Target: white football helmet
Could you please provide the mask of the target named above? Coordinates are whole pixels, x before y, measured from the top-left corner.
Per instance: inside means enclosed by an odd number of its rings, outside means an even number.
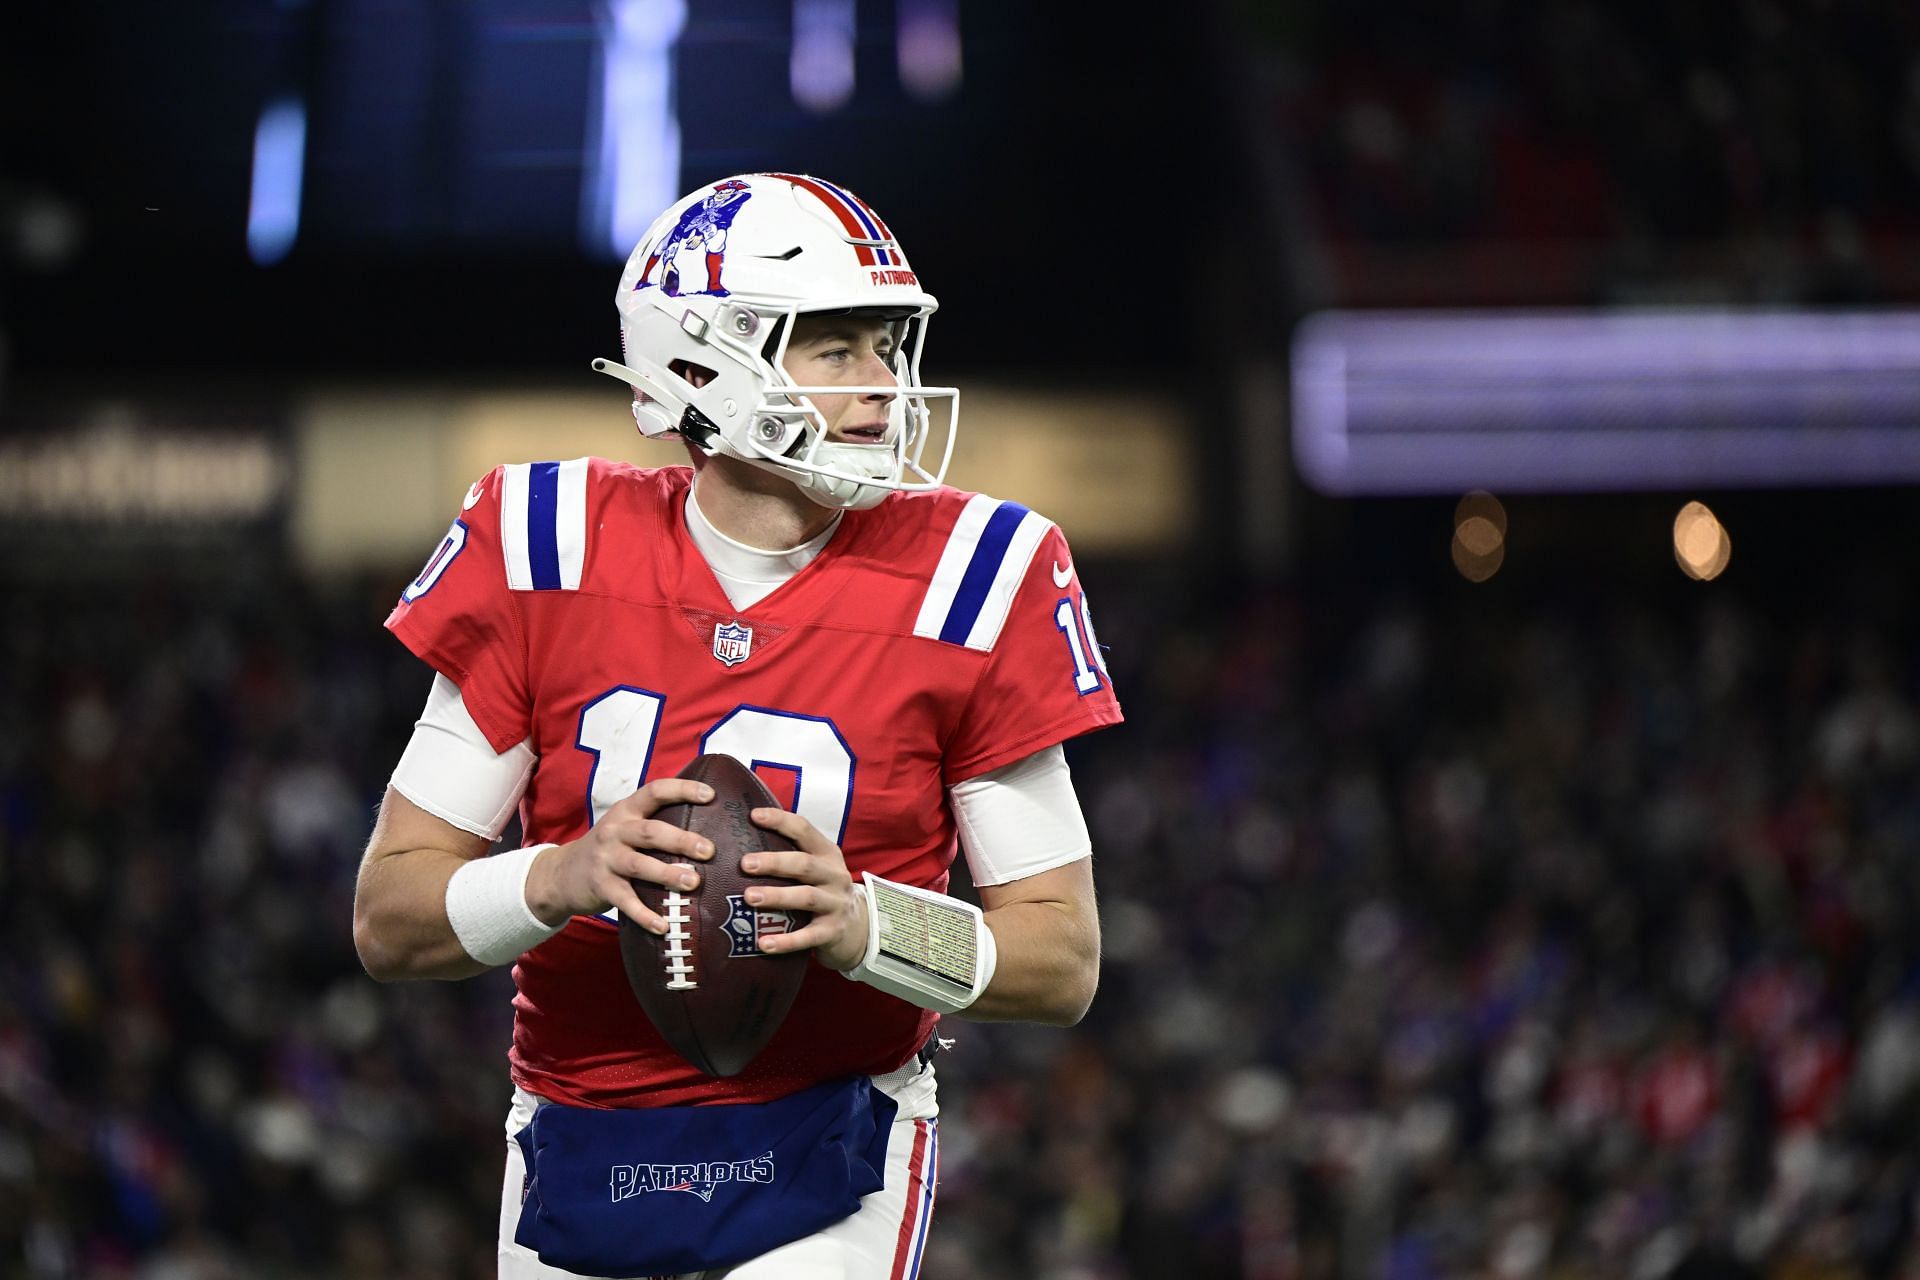
[[[624,364],[597,358],[592,367],[628,382],[635,391],[633,414],[644,436],[680,436],[708,455],[724,454],[784,476],[822,506],[870,508],[895,490],[927,490],[944,482],[959,417],[956,388],[922,386],[919,373],[927,323],[935,308],[886,224],[857,195],[824,180],[793,173],[739,175],[698,189],[662,213],[630,256],[617,291]],[[895,329],[891,365],[897,386],[812,386],[795,384],[782,365],[796,316],[819,313],[874,315]],[[880,444],[830,441],[827,421],[808,396],[890,393],[889,430]],[[929,400],[948,399],[951,410],[936,464],[923,460],[934,425]],[[714,373],[699,387],[675,370],[690,364]]]

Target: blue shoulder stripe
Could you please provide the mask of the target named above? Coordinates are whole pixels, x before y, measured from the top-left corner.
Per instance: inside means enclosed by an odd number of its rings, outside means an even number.
[[[566,461],[511,464],[504,468],[501,508],[501,542],[510,588],[517,590],[572,590],[580,587],[586,548],[586,500],[587,458]]]
[[[914,635],[988,651],[996,642],[1034,553],[1052,524],[1019,503],[977,495],[970,498],[956,521],[931,580],[915,624]]]
[[[1031,511],[1017,503],[1007,500],[998,506],[988,519],[959,585],[939,638],[949,643],[964,644],[978,619],[996,575],[1005,558],[1015,532]]]

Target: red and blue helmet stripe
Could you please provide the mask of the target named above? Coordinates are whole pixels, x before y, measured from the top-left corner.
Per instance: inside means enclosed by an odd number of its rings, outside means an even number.
[[[850,238],[856,241],[883,242],[878,244],[858,243],[854,244],[858,260],[862,265],[905,266],[906,262],[885,222],[864,202],[850,192],[827,181],[803,175],[777,172],[766,175],[788,181],[814,195],[833,212]]]

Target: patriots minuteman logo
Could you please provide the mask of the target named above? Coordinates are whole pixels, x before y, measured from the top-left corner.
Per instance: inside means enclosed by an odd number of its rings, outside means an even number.
[[[743,662],[750,656],[753,633],[751,628],[737,621],[719,625],[715,628],[712,653],[714,657],[729,668]]]
[[[747,183],[734,179],[717,184],[703,200],[685,210],[663,243],[651,253],[634,288],[660,287],[667,295],[678,296],[697,292],[725,298],[731,293],[722,284],[727,236],[732,221],[753,194]],[[681,271],[682,254],[703,253],[707,288],[697,291],[683,287]],[[662,268],[661,279],[654,280],[655,268]]]

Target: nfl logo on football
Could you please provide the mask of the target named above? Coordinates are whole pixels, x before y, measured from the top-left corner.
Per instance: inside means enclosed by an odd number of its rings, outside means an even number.
[[[715,628],[713,642],[713,656],[729,668],[747,659],[750,655],[753,632],[751,628],[736,621],[719,625]]]
[[[729,916],[721,927],[729,938],[730,958],[764,957],[757,944],[764,938],[783,935],[791,931],[792,921],[788,914],[780,910],[756,910],[747,904],[743,895],[736,894],[727,896]]]

